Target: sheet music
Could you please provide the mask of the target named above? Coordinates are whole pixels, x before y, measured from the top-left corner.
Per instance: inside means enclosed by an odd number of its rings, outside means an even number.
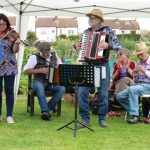
[[[100,87],[100,68],[98,67],[94,67],[94,81],[95,87]]]
[[[102,79],[106,79],[106,67],[105,66],[102,66],[98,67],[94,67],[94,83],[95,87],[100,87],[101,78]]]
[[[102,79],[106,79],[106,67],[104,66],[101,67],[102,75]]]

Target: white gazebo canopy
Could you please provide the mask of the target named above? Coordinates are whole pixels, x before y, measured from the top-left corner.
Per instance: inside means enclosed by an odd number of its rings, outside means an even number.
[[[31,16],[29,15],[36,16],[64,16],[75,16],[73,17],[83,16],[92,9],[95,8],[99,8],[102,10],[105,17],[115,17],[120,18],[120,17],[149,18],[150,12],[150,1],[148,0],[41,0],[1,0],[0,3],[0,8],[18,14],[26,16]]]

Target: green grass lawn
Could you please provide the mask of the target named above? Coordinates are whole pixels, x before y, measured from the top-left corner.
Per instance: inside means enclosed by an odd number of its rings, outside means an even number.
[[[150,150],[150,125],[146,124],[142,124],[130,125],[126,123],[123,116],[118,118],[116,117],[108,118],[107,120],[109,127],[107,128],[102,128],[98,126],[98,121],[97,116],[91,114],[91,128],[95,130],[92,132],[86,128],[77,130],[77,135],[75,139],[74,137],[73,130],[68,130],[70,129],[65,128],[59,131],[56,130],[63,125],[73,120],[74,116],[74,107],[72,103],[66,102],[62,102],[62,113],[61,117],[57,117],[54,113],[51,121],[42,121],[40,118],[40,114],[39,107],[37,101],[35,107],[35,116],[31,117],[27,114],[26,109],[26,100],[17,100],[14,110],[14,116],[15,124],[9,126],[6,122],[5,111],[5,103],[3,103],[3,120],[0,124],[0,150]]]

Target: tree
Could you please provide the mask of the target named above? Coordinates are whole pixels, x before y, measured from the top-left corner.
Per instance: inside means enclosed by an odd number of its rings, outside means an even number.
[[[36,42],[38,38],[37,37],[35,32],[28,31],[30,32],[27,33],[27,38],[26,39],[28,43],[29,46],[33,46],[33,45],[35,42],[35,40]]]
[[[63,62],[65,58],[66,60],[66,58],[69,59],[75,60],[76,59],[78,55],[76,51],[74,50],[73,46],[74,42],[69,39],[64,39],[58,38],[53,47],[53,49],[62,60]]]

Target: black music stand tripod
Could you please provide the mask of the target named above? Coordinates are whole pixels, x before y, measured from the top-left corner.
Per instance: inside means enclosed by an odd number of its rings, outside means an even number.
[[[61,64],[63,65],[59,65],[60,84],[61,85],[66,86],[70,86],[68,85],[75,87],[75,108],[74,119],[70,122],[57,129],[58,130],[60,130],[66,127],[67,128],[74,130],[74,137],[76,137],[76,132],[78,128],[77,127],[78,124],[80,124],[86,128],[92,131],[94,131],[94,130],[78,121],[77,116],[77,112],[78,92],[78,87],[81,86],[93,86],[94,80],[94,70],[93,66],[87,65],[65,65]],[[68,126],[73,123],[74,123],[74,129],[73,129],[69,127]]]

